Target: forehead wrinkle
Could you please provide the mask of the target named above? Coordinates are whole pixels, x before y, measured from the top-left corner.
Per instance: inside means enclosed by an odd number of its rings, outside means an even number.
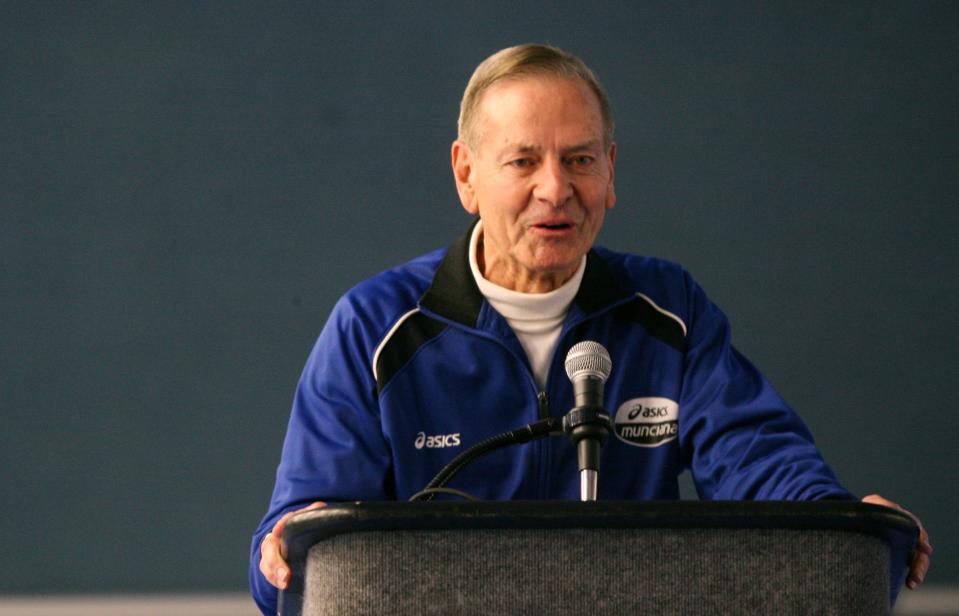
[[[563,153],[569,152],[587,150],[595,149],[599,148],[602,141],[601,139],[590,139],[583,142],[562,149]]]

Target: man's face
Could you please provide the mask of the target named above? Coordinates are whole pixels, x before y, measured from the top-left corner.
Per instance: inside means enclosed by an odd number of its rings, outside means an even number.
[[[538,76],[504,80],[493,85],[483,95],[477,110],[474,148],[458,140],[453,144],[452,161],[458,192],[465,209],[483,220],[483,245],[477,256],[485,278],[498,285],[523,292],[547,292],[565,283],[575,272],[602,225],[606,210],[614,206],[613,174],[616,147],[604,148],[602,115],[594,92],[580,80]]]

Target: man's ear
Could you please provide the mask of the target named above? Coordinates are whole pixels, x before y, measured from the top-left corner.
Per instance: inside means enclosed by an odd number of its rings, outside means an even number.
[[[616,202],[616,198],[614,186],[614,167],[616,155],[616,144],[612,142],[607,156],[608,158],[609,175],[605,205],[606,210],[612,209]]]
[[[468,145],[459,139],[452,143],[451,154],[452,168],[457,191],[463,208],[471,214],[475,215],[479,212],[471,182],[472,173],[473,155]]]

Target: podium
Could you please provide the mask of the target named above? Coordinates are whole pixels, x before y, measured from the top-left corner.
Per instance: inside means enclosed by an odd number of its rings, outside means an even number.
[[[610,614],[834,614],[888,614],[906,575],[909,555],[917,540],[918,528],[909,516],[889,508],[857,502],[705,501],[573,502],[562,501],[446,502],[360,502],[339,504],[298,514],[290,520],[284,532],[292,574],[288,589],[279,595],[282,616],[339,614],[444,615],[538,614],[551,615]]]

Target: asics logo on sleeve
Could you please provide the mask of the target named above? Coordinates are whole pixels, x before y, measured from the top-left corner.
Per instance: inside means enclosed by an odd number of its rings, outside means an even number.
[[[461,437],[460,433],[441,435],[426,435],[424,431],[420,431],[414,442],[415,449],[432,448],[437,448],[456,447],[461,445]]]

